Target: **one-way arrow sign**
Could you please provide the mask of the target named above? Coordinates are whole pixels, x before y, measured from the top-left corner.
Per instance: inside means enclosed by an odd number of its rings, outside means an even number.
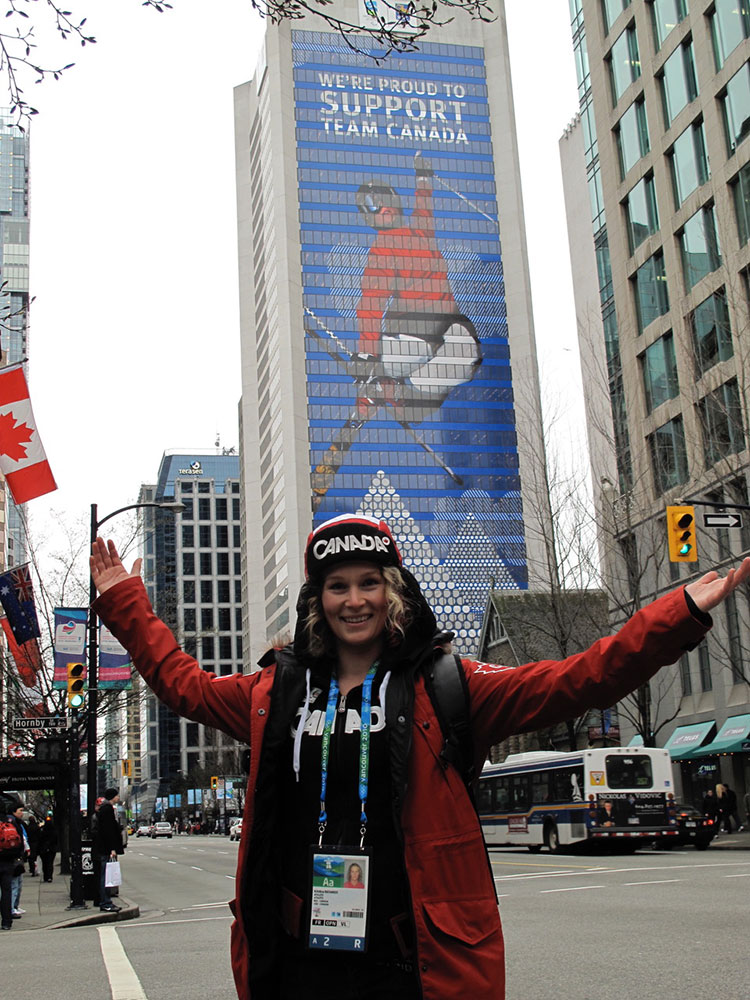
[[[725,512],[727,513],[703,513],[703,524],[705,528],[742,528],[742,516],[738,513]]]

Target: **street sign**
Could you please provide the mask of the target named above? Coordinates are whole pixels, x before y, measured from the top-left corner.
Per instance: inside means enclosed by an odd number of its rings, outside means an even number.
[[[725,512],[727,513],[703,513],[703,524],[705,528],[742,528],[742,518],[740,513]]]
[[[16,718],[12,720],[11,729],[16,730],[43,729],[48,730],[61,729],[65,730],[69,727],[66,719],[58,717],[37,717],[35,718]]]

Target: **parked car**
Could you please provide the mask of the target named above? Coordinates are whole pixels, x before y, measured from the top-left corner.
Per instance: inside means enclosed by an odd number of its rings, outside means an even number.
[[[173,835],[173,828],[171,824],[167,822],[156,822],[153,827],[150,834],[153,840],[161,836],[165,836],[171,839]]]
[[[136,837],[146,836],[150,836],[151,832],[151,827],[147,824],[143,824],[138,826],[135,833]]]
[[[699,850],[706,850],[718,831],[718,825],[710,818],[702,814],[700,810],[687,803],[677,802],[675,806],[675,821],[679,832],[677,837],[656,838],[655,845],[660,848],[667,848],[678,845],[693,844]]]
[[[239,841],[241,837],[242,829],[242,820],[240,819],[233,823],[230,828],[229,835],[229,840],[232,841],[232,840]]]

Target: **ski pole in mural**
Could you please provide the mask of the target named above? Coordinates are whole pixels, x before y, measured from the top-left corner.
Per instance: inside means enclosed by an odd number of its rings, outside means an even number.
[[[336,343],[336,350],[325,351],[345,368],[357,385],[356,407],[312,473],[313,509],[317,508],[334,481],[337,472],[365,422],[379,415],[397,422],[459,486],[463,481],[413,428],[441,407],[454,387],[470,382],[482,360],[481,346],[473,324],[460,310],[451,288],[447,265],[436,239],[433,206],[433,172],[430,162],[417,152],[415,159],[415,207],[407,218],[399,195],[392,186],[371,181],[362,184],[356,194],[357,209],[377,235],[370,246],[361,280],[361,293],[356,311],[359,350],[353,354],[306,306],[308,332],[322,342],[324,334]]]
[[[364,386],[368,392],[379,391],[378,378],[374,373],[374,359],[363,359],[361,355],[351,354],[341,340],[321,322],[309,308],[305,306],[304,313],[315,325],[308,323],[306,327],[308,333],[315,337],[322,345],[327,354],[341,365],[359,386]],[[318,465],[312,475],[313,508],[315,510],[330,487],[346,453],[354,442],[369,417],[362,417],[359,402],[357,408],[343,426],[325,454],[323,461]],[[396,418],[400,426],[434,459],[435,463],[447,473],[457,485],[463,485],[463,479],[448,466],[428,443],[419,435],[408,421]],[[335,346],[331,347],[322,334],[327,336]]]

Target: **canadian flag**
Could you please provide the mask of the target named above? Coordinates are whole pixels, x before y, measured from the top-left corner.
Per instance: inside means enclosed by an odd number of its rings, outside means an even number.
[[[57,488],[37,430],[23,368],[19,366],[0,371],[0,471],[4,475],[15,502],[21,504],[52,491]]]

